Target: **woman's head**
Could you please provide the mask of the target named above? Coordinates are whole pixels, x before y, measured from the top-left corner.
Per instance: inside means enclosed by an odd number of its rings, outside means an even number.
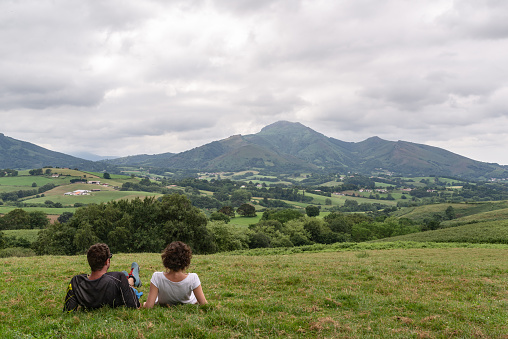
[[[183,270],[187,268],[190,264],[192,256],[192,251],[190,247],[186,244],[180,241],[176,241],[171,243],[166,247],[161,256],[164,267],[171,270],[176,271]]]

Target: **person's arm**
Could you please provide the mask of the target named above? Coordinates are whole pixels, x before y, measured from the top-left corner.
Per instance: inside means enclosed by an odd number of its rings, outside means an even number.
[[[66,312],[70,312],[74,311],[78,308],[79,304],[78,303],[72,287],[72,281],[71,281],[68,286],[66,295],[64,301],[64,306],[63,311]]]
[[[150,288],[147,300],[143,305],[144,308],[151,308],[155,305],[155,301],[158,295],[158,289],[151,281],[150,286]]]
[[[200,284],[198,287],[193,290],[193,292],[197,300],[200,305],[207,304],[207,301],[205,297],[203,292],[202,287]]]
[[[134,290],[130,285],[125,275],[121,274],[120,277],[120,282],[121,280],[120,286],[121,292],[126,306],[130,308],[140,308],[140,303],[138,298]]]

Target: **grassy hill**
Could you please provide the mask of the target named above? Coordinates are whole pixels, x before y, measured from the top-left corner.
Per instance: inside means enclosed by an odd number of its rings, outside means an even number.
[[[383,239],[378,241],[409,241],[432,242],[458,242],[477,243],[508,244],[508,219],[502,219],[504,220],[480,222],[430,231],[415,233]]]
[[[42,194],[25,197],[19,201],[29,204],[37,204],[40,206],[34,207],[22,207],[27,211],[42,211],[47,214],[52,215],[58,215],[64,212],[75,212],[74,204],[79,203],[83,204],[98,203],[121,199],[132,199],[138,197],[142,198],[146,196],[159,196],[159,194],[146,192],[126,191],[120,191],[118,188],[122,186],[124,182],[139,182],[139,178],[132,178],[126,175],[112,175],[110,179],[102,179],[102,173],[85,172],[71,169],[61,169],[53,168],[52,173],[61,175],[59,177],[43,176],[36,176],[28,175],[28,171],[20,171],[18,176],[12,177],[0,177],[0,193],[35,189],[49,183],[56,185],[56,187]],[[71,183],[71,179],[82,179],[93,180],[108,184],[108,186],[87,184],[85,183]],[[0,214],[6,214],[19,206],[6,203],[0,206]],[[85,195],[65,195],[65,193],[80,190],[91,190],[93,189],[98,190]],[[64,208],[53,208],[44,204],[48,201],[55,203],[61,203]]]
[[[407,248],[373,249],[357,247],[352,250],[284,255],[195,255],[189,271],[199,275],[208,304],[202,307],[191,305],[167,308],[157,307],[151,310],[108,309],[70,314],[61,313],[66,286],[73,275],[89,271],[85,256],[54,256],[0,259],[0,274],[2,281],[0,299],[0,335],[4,338],[52,337],[65,338],[151,338],[174,337],[215,338],[248,337],[279,338],[451,338],[502,338],[507,332],[508,302],[506,296],[508,281],[508,261],[499,259],[508,255],[508,247],[500,245],[480,248]],[[162,269],[160,254],[114,254],[110,270],[126,270],[134,259],[141,264],[142,301],[146,301],[151,273]]]
[[[439,214],[444,215],[445,211],[449,206],[453,207],[456,215],[456,219],[444,222],[445,225],[453,224],[465,220],[469,220],[477,218],[477,216],[483,213],[501,210],[508,208],[508,201],[500,201],[498,202],[488,202],[466,203],[446,203],[426,205],[401,209],[392,215],[396,217],[403,217],[420,222],[427,218],[432,218],[434,214]]]

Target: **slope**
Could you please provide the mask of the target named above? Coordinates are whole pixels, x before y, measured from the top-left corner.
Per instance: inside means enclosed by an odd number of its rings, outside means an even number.
[[[58,152],[52,151],[28,142],[18,140],[8,137],[1,133],[0,134],[0,169],[10,168],[13,169],[23,169],[40,168],[44,166],[63,167],[76,167],[84,169],[93,169],[97,167],[94,162],[85,160]]]

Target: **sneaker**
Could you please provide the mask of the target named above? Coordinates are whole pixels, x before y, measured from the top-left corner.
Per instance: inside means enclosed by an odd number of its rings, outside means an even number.
[[[142,284],[140,280],[139,273],[140,269],[139,265],[135,262],[133,262],[131,266],[131,274],[134,278],[134,286],[138,287],[142,286]]]

